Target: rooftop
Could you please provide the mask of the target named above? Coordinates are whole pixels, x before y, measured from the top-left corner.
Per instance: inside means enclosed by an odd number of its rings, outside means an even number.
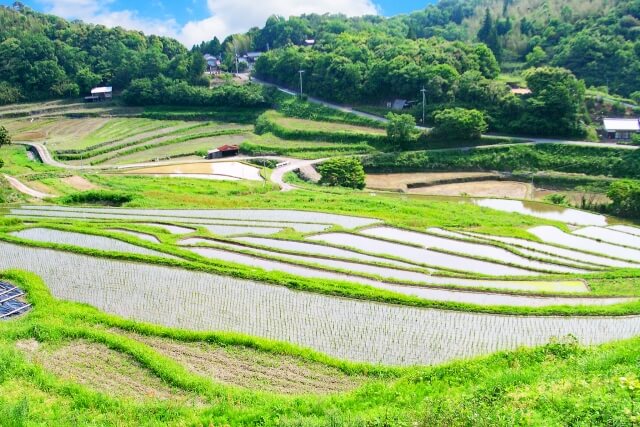
[[[91,90],[91,93],[94,94],[107,93],[111,93],[112,91],[112,87],[96,87]]]
[[[640,132],[640,121],[636,118],[631,119],[619,118],[604,118],[604,129],[607,131],[631,131]]]

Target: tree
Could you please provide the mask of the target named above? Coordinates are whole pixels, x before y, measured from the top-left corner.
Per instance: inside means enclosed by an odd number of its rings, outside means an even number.
[[[547,56],[544,50],[539,46],[535,46],[531,52],[526,55],[526,61],[528,65],[533,66],[539,66],[543,64],[546,60]]]
[[[523,127],[531,133],[541,135],[553,135],[584,136],[585,129],[583,120],[585,87],[584,82],[580,81],[567,69],[553,67],[544,67],[528,70],[524,74],[528,87],[533,94],[526,100],[526,114],[521,121]]]
[[[386,127],[388,140],[395,145],[401,145],[410,141],[416,126],[415,118],[411,115],[407,114],[401,114],[389,113],[387,116],[388,122]]]
[[[442,110],[434,114],[435,127],[433,131],[434,136],[450,138],[450,139],[460,141],[479,139],[489,128],[482,112],[474,109],[454,108]]]
[[[362,164],[359,159],[352,157],[343,157],[339,158],[334,158],[330,159],[318,166],[318,170],[321,176],[320,184],[332,186],[338,186],[357,189],[363,189],[366,183],[364,170]]]
[[[492,17],[490,10],[487,8],[485,11],[485,15],[483,23],[477,35],[478,40],[486,44],[492,51],[497,59],[500,60],[502,53],[502,48],[499,41],[499,37],[497,27]]]
[[[4,126],[0,126],[0,147],[11,144],[11,138],[8,131]]]
[[[4,126],[0,126],[0,148],[5,145],[7,145],[11,144],[11,139],[8,131],[7,130]],[[1,158],[0,160],[0,169],[4,164]]]
[[[640,218],[640,182],[629,180],[620,180],[611,184],[607,195],[612,201],[610,208],[615,214],[628,217],[636,218]]]

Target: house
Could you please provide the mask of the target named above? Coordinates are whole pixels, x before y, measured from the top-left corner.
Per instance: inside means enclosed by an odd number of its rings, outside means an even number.
[[[261,52],[247,52],[245,56],[248,62],[253,63],[255,63],[259,57],[263,55],[263,53]]]
[[[515,95],[522,96],[533,94],[531,90],[527,88],[515,87],[511,87],[510,90],[511,93]]]
[[[96,87],[91,90],[91,95],[84,98],[85,102],[96,102],[107,101],[112,99],[112,94],[113,92],[112,87]]]
[[[401,99],[395,99],[391,105],[391,109],[394,110],[398,111],[407,108],[408,104],[407,100]]]
[[[224,145],[216,149],[208,151],[207,155],[207,159],[212,160],[210,159],[215,159],[235,156],[239,154],[239,146],[235,145]]]
[[[607,139],[623,140],[627,140],[631,139],[632,135],[640,133],[640,122],[638,118],[629,119],[621,118],[604,118],[604,134]]]
[[[304,46],[309,46],[307,47],[314,46],[316,42],[314,39],[313,39],[306,39],[304,42]]]
[[[206,64],[206,68],[208,72],[212,73],[218,71],[221,64],[220,59],[214,56],[209,54],[205,54],[204,57]]]

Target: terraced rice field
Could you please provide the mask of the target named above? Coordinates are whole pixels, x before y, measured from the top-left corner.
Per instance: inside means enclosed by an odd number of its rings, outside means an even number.
[[[40,206],[28,206],[10,211],[13,216],[66,222],[76,217],[90,219],[97,228],[158,243],[147,227],[167,230],[162,245],[174,246],[201,256],[199,263],[251,272],[251,276],[287,277],[287,281],[324,280],[332,286],[385,291],[405,298],[488,307],[532,307],[583,306],[598,307],[635,302],[635,298],[612,296],[592,296],[588,285],[575,277],[616,267],[637,267],[635,249],[629,247],[640,237],[635,228],[587,226],[568,233],[547,225],[528,230],[543,242],[434,228],[422,231],[392,228],[375,219],[308,211],[284,210],[158,210]],[[179,269],[0,242],[0,269],[21,268],[41,275],[58,298],[88,303],[104,311],[137,320],[193,330],[225,330],[294,343],[343,359],[395,365],[429,364],[547,342],[550,338],[572,334],[588,345],[640,334],[640,316],[605,318],[505,316],[394,305],[317,294],[254,281]],[[12,233],[17,238],[117,252],[174,257],[113,238],[37,227]],[[245,235],[278,232],[287,228],[303,234],[293,240]],[[534,279],[547,272],[556,274],[555,278]],[[333,226],[343,227],[345,231],[330,231]],[[179,239],[180,234],[191,234],[187,239]]]
[[[30,228],[17,232],[9,233],[13,236],[23,239],[41,242],[75,246],[91,249],[95,249],[105,251],[129,253],[154,256],[176,258],[172,256],[161,252],[137,246],[118,240],[106,237],[42,228]]]
[[[551,220],[582,226],[607,226],[607,220],[604,216],[574,209],[561,207],[538,203],[525,202],[513,200],[487,199],[473,200],[477,205],[507,212],[518,213]]]
[[[612,318],[506,316],[406,307],[339,298],[290,290],[283,287],[183,270],[97,258],[70,253],[0,243],[0,269],[16,268],[31,271],[43,277],[56,297],[91,304],[106,312],[141,321],[192,330],[225,330],[294,343],[343,359],[395,365],[431,364],[519,347],[544,344],[552,338],[572,334],[582,343],[593,344],[640,335],[640,316]],[[33,259],[43,260],[34,264]]]
[[[408,269],[385,267],[378,264],[391,264],[393,260],[371,257],[377,264],[360,263],[318,256],[306,256],[277,252],[251,247],[199,238],[187,238],[179,243],[188,246],[196,245],[214,247],[256,254],[264,257],[267,261],[271,259],[280,259],[286,262],[269,263],[270,270],[294,273],[292,264],[313,265],[326,269],[345,272],[339,275],[327,275],[327,271],[316,268],[305,268],[302,276],[332,278],[371,285],[405,294],[431,298],[440,300],[479,303],[480,300],[477,295],[466,298],[460,293],[436,293],[415,287],[392,286],[363,278],[357,274],[378,276],[382,281],[403,282],[436,286],[452,285],[462,288],[489,288],[507,290],[516,290],[536,292],[551,292],[584,293],[589,292],[583,282],[574,280],[560,281],[507,281],[463,279],[455,277],[442,277],[431,275],[429,270],[422,270],[408,264],[403,265]],[[227,253],[222,255],[238,263],[256,267],[262,260],[257,261],[255,257]],[[206,257],[215,258],[214,252],[205,247],[190,249]],[[490,299],[486,299],[484,303],[496,304],[500,299],[492,295]],[[240,240],[269,240],[258,238],[241,238]],[[531,299],[524,298],[522,302],[530,303]],[[449,299],[442,299],[445,294]]]
[[[259,168],[244,163],[231,161],[226,162],[206,162],[184,163],[172,165],[140,168],[126,171],[125,174],[134,175],[148,175],[159,176],[182,177],[188,177],[205,179],[238,180],[263,181]]]
[[[310,130],[317,131],[334,132],[357,133],[365,133],[377,135],[385,135],[387,130],[383,129],[361,126],[331,122],[326,122],[301,119],[283,116],[277,113],[275,113],[271,116],[276,123],[288,129],[306,131]]]
[[[146,149],[146,150],[120,156],[105,162],[105,164],[111,165],[124,165],[142,163],[154,161],[158,159],[200,159],[203,157],[195,155],[198,152],[205,152],[217,147],[224,145],[239,145],[246,139],[246,135],[242,134],[236,135],[227,135],[202,138],[176,144]]]
[[[11,209],[10,214],[16,216],[38,213],[47,216],[59,213],[63,215],[78,215],[79,219],[83,215],[102,215],[98,218],[109,219],[127,219],[132,220],[153,217],[173,218],[177,223],[182,219],[209,219],[264,223],[274,222],[279,223],[285,222],[290,223],[337,225],[344,228],[351,229],[381,223],[375,219],[318,212],[275,209],[205,210],[148,209],[80,208],[72,208],[53,206],[26,206],[20,209]]]

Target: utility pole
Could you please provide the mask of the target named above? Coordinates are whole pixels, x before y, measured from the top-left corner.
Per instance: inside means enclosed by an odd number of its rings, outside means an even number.
[[[236,75],[240,74],[239,73],[238,56],[237,49],[234,41],[234,49],[235,59],[236,71]]]
[[[303,69],[299,70],[300,78],[300,98],[304,97],[303,96],[303,75],[305,72],[305,70],[301,70]]]
[[[425,120],[426,92],[427,92],[425,88],[424,87],[421,89],[422,97],[422,124],[423,128],[425,124]]]

